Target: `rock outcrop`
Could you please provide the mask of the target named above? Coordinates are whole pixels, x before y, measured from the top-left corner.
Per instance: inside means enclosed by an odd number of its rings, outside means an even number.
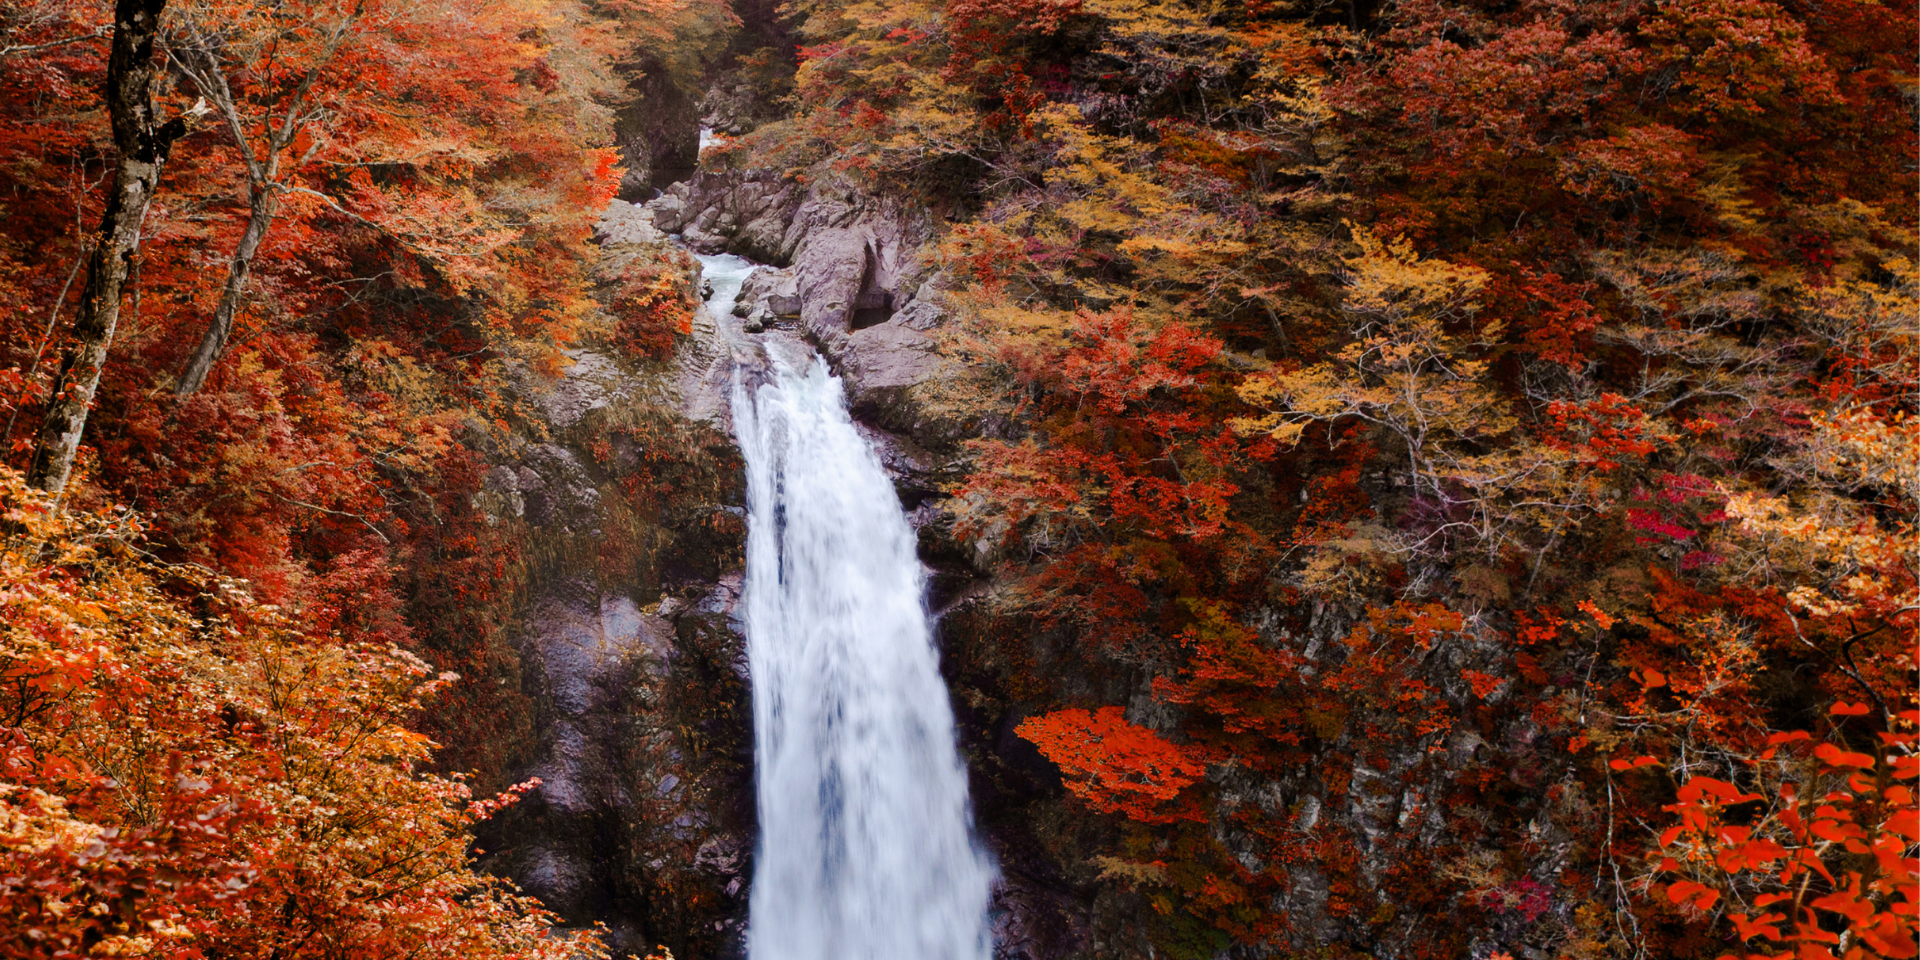
[[[940,376],[943,365],[937,346],[937,332],[947,318],[922,254],[935,232],[926,215],[824,177],[805,186],[764,171],[708,171],[674,186],[645,206],[656,229],[680,234],[690,248],[707,253],[729,252],[767,265],[749,280],[736,307],[742,333],[755,334],[770,329],[796,330],[817,348],[844,380],[857,417],[894,433],[923,434],[931,426],[916,401],[914,388]]]
[[[494,448],[476,503],[503,523],[514,517],[528,532],[523,549],[534,570],[516,642],[523,692],[533,705],[534,743],[519,745],[511,780],[540,779],[540,787],[478,830],[485,868],[508,877],[574,924],[604,923],[618,956],[665,944],[682,956],[741,956],[752,827],[750,718],[743,637],[731,614],[739,593],[742,483],[729,438],[685,409],[675,384],[683,366],[637,363],[602,349],[575,349],[558,377],[526,372],[519,392],[527,419]],[[601,224],[602,272],[614,283],[623,270],[674,262],[647,210],[615,200]],[[701,316],[709,353],[715,324]]]

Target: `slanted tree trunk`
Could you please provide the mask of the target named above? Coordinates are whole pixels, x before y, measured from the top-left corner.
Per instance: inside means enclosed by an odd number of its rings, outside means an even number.
[[[154,42],[167,0],[116,0],[114,28],[105,92],[117,155],[112,184],[94,246],[72,334],[74,343],[65,354],[39,432],[26,481],[37,489],[58,493],[67,483],[117,325],[123,292],[137,255],[142,225],[173,143],[187,131],[190,114],[161,124],[152,101]]]
[[[232,257],[225,289],[208,328],[176,385],[176,397],[183,399],[198,391],[204,384],[215,362],[224,354],[255,255],[273,219],[276,205],[277,183],[250,182],[249,186],[250,218]]]
[[[249,124],[227,78],[219,42],[188,23],[192,43],[181,50],[180,67],[225,119],[244,159],[248,181],[250,218],[230,260],[228,279],[211,323],[176,384],[176,398],[185,399],[202,388],[214,365],[225,353],[254,259],[276,213],[279,192],[288,187],[282,181],[282,158],[306,126],[322,115],[310,107],[310,96],[321,74],[346,42],[364,9],[364,3],[356,3],[334,28],[323,51],[288,94],[283,114],[259,123],[266,131],[262,155],[257,157],[248,135]],[[319,147],[317,143],[303,156],[293,158],[289,172],[303,165]]]

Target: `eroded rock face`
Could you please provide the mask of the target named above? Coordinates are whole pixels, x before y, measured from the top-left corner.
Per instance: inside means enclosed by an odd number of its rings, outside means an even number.
[[[547,384],[542,384],[529,391],[536,408],[550,427],[561,430],[573,427],[592,411],[604,409],[613,401],[630,396],[636,384],[610,356],[595,350],[565,350],[569,362],[562,376]]]
[[[522,641],[522,656],[539,665],[543,711],[539,757],[526,774],[543,782],[523,803],[522,835],[526,838],[497,852],[488,867],[506,872],[553,909],[569,917],[603,912],[618,898],[620,864],[597,855],[614,841],[620,824],[597,821],[633,807],[632,771],[622,770],[614,746],[616,728],[622,725],[629,691],[644,686],[663,670],[671,657],[672,629],[661,617],[645,615],[628,598],[603,596],[587,584],[575,581],[550,588],[531,608]]]
[[[529,610],[520,650],[538,689],[540,740],[532,763],[521,775],[542,783],[482,835],[485,868],[508,876],[572,923],[604,922],[617,949],[641,952],[661,941],[715,956],[738,955],[743,933],[751,812],[743,808],[742,757],[726,757],[730,778],[690,755],[701,748],[686,737],[686,694],[705,685],[697,675],[720,667],[735,687],[743,687],[744,649],[738,642],[707,643],[719,635],[736,633],[724,623],[738,592],[738,581],[716,585],[699,603],[663,603],[645,610],[626,595],[606,593],[578,578],[548,585]],[[703,889],[714,902],[702,911],[689,911],[685,896]]]
[[[572,350],[559,377],[525,374],[520,389],[534,420],[497,445],[475,503],[502,521],[520,517],[529,531],[528,562],[536,567],[517,640],[524,695],[534,704],[536,742],[521,746],[511,781],[539,778],[541,785],[477,831],[485,868],[511,878],[573,924],[604,923],[618,956],[666,944],[683,956],[740,956],[751,839],[751,736],[743,635],[731,615],[739,593],[738,547],[658,529],[670,515],[738,512],[739,479],[716,478],[711,489],[672,488],[657,522],[636,515],[623,482],[640,464],[634,436],[618,425],[674,416],[670,370],[643,370],[607,352]],[[600,229],[611,264],[659,234],[641,208],[616,203]]]

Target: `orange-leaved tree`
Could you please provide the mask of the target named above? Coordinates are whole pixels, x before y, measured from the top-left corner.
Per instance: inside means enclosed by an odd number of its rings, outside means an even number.
[[[1612,760],[1610,766],[1624,777],[1668,769],[1679,783],[1674,803],[1665,805],[1654,884],[1670,902],[1696,914],[1724,918],[1750,958],[1905,958],[1914,956],[1920,903],[1920,694],[1916,694],[1914,637],[1920,625],[1920,556],[1913,516],[1920,499],[1920,421],[1895,405],[1856,402],[1815,421],[1806,456],[1814,483],[1794,501],[1747,492],[1729,498],[1730,529],[1722,542],[1731,562],[1743,565],[1756,589],[1736,610],[1696,613],[1681,628],[1718,654],[1671,676],[1650,666],[1639,673],[1644,692],[1629,703],[1622,722],[1639,733],[1636,742],[1664,754]],[[1725,701],[1752,688],[1758,651],[1774,643],[1825,667],[1818,694],[1830,704],[1817,728],[1777,730]]]
[[[451,676],[434,676],[422,661],[392,646],[328,644],[276,609],[253,601],[245,584],[147,558],[137,515],[62,511],[13,471],[2,471],[0,486],[0,792],[0,957],[559,957],[600,955],[597,941],[556,939],[540,906],[470,867],[468,828],[530,787],[476,802],[461,781],[424,772],[434,745],[404,723]]]
[[[1181,792],[1205,774],[1205,764],[1193,751],[1174,745],[1151,729],[1127,722],[1120,707],[1107,707],[1091,712],[1081,709],[1063,710],[1023,721],[1017,730],[1067,773],[1066,787],[1099,812],[1118,813],[1145,823],[1165,823],[1180,819],[1202,819],[1198,807],[1190,800],[1178,803]]]

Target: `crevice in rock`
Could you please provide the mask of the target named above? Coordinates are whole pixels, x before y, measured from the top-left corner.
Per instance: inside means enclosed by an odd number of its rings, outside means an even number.
[[[894,315],[894,295],[884,284],[892,277],[884,277],[884,261],[873,240],[869,240],[863,251],[863,266],[860,287],[850,305],[849,326],[852,330],[861,330],[887,322]]]

